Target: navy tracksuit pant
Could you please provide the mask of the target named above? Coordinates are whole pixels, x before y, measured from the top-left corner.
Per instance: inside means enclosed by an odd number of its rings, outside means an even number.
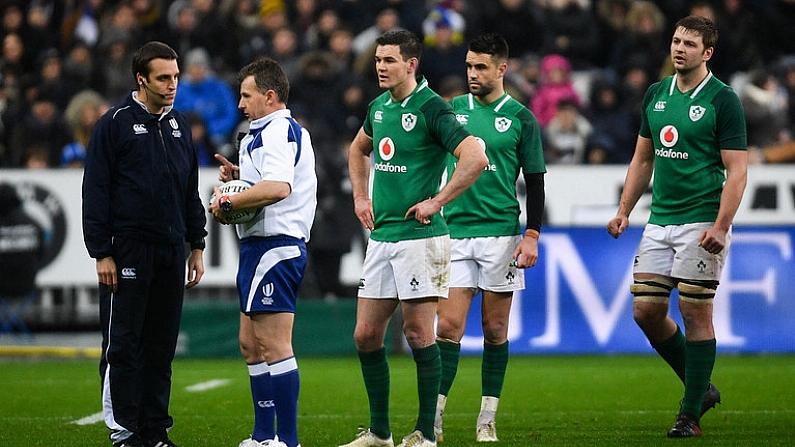
[[[100,285],[100,317],[103,335],[100,369],[102,380],[102,396],[105,421],[110,430],[137,433],[144,439],[161,439],[174,422],[168,412],[171,387],[171,364],[174,357],[180,323],[186,271],[185,262],[185,247],[181,244],[162,244],[143,242],[124,237],[115,237],[113,243],[113,257],[117,268],[118,288],[114,294],[105,285]]]

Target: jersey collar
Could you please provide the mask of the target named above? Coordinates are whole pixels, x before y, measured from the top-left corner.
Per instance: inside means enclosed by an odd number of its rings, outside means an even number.
[[[407,104],[412,97],[419,92],[428,87],[428,83],[427,79],[423,76],[418,79],[418,84],[415,88],[413,92],[400,102],[400,107],[406,107]],[[390,95],[385,105],[390,105],[393,101]]]
[[[250,122],[250,130],[255,131],[265,127],[272,121],[277,118],[286,118],[291,117],[290,109],[280,109],[269,114],[263,117],[257,119]]]
[[[512,97],[506,92],[502,97],[498,99],[487,105],[482,105],[482,106],[491,108],[493,105],[493,112],[499,112],[500,110]],[[482,104],[475,100],[473,93],[468,93],[467,97],[469,109],[472,110],[475,108],[475,104]]]
[[[691,99],[695,98],[698,93],[700,92],[713,76],[712,72],[709,70],[708,74],[700,84],[695,88],[690,96]],[[676,86],[677,78],[678,74],[674,74],[671,85],[669,88],[669,95],[670,97],[673,93]]]

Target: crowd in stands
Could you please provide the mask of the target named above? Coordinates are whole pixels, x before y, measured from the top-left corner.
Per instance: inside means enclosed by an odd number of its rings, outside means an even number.
[[[79,167],[94,121],[135,86],[130,71],[131,54],[144,42],[154,39],[169,43],[181,56],[182,77],[175,106],[190,116],[202,164],[211,165],[215,151],[234,157],[234,140],[243,120],[237,109],[235,70],[264,54],[279,60],[293,84],[289,106],[311,129],[324,159],[338,169],[347,143],[360,125],[365,104],[378,93],[372,59],[374,38],[386,31],[405,27],[423,37],[426,46],[420,68],[432,87],[449,98],[466,91],[464,58],[468,39],[485,30],[499,31],[509,41],[512,57],[507,83],[510,93],[536,113],[543,130],[548,163],[591,164],[626,164],[632,155],[641,101],[648,85],[671,72],[668,50],[671,28],[677,19],[691,13],[711,17],[720,29],[720,40],[710,66],[716,76],[735,87],[746,110],[750,145],[759,149],[791,142],[795,124],[795,4],[793,0],[152,0],[0,0],[0,168]]]

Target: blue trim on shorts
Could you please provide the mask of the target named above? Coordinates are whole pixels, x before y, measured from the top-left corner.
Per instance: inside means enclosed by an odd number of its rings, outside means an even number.
[[[295,312],[297,298],[304,276],[307,260],[306,245],[302,239],[283,235],[266,237],[248,237],[241,240],[238,274],[236,279],[241,311],[246,314],[264,313]],[[262,277],[257,283],[253,296],[250,297],[252,285],[258,268],[267,269]],[[298,252],[289,249],[294,246]],[[251,299],[251,308],[247,307]],[[292,251],[298,255],[293,257]]]

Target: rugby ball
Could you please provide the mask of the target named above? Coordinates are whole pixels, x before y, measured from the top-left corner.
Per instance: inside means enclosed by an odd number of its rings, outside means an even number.
[[[224,217],[229,224],[240,224],[249,222],[258,214],[259,209],[255,207],[240,209],[235,209],[229,213],[224,213]],[[218,186],[219,191],[221,196],[233,196],[250,188],[251,184],[242,180],[231,180]],[[210,203],[216,203],[217,199],[215,192],[213,192]]]

